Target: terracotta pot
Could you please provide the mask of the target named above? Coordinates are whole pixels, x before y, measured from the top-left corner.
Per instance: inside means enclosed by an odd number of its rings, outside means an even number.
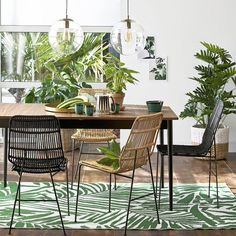
[[[123,102],[125,95],[124,93],[112,93],[111,95],[114,101],[114,103],[116,103],[120,104],[120,109],[122,112],[125,108],[123,104]]]

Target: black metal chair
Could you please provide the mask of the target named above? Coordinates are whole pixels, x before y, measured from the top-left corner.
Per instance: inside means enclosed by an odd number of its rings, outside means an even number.
[[[18,210],[20,216],[20,205],[21,201],[32,201],[29,199],[21,199],[20,186],[23,173],[39,174],[48,173],[50,174],[53,190],[55,195],[55,199],[49,201],[56,201],[64,235],[66,235],[61,212],[54,182],[53,177],[55,174],[61,171],[66,171],[67,185],[68,216],[69,214],[69,206],[68,177],[67,160],[64,156],[61,139],[60,130],[60,125],[58,119],[54,116],[19,116],[19,115],[11,118],[9,125],[8,155],[8,159],[13,165],[11,170],[18,172],[19,176],[19,180],[15,198],[9,231],[10,235],[17,201],[19,202]],[[33,201],[48,201],[44,199],[38,199]]]
[[[215,166],[215,171],[214,173],[216,180],[217,207],[219,207],[218,186],[217,160],[216,155],[215,134],[217,130],[221,117],[223,111],[224,105],[222,101],[218,99],[216,102],[214,109],[210,117],[206,128],[204,132],[201,144],[197,145],[173,145],[173,155],[176,156],[202,157],[209,157],[209,182],[208,195],[210,198],[210,193],[211,175],[213,174],[211,161],[214,160]],[[161,157],[160,170],[160,175],[159,196],[159,207],[160,205],[161,188],[163,187],[164,171],[164,156],[168,154],[168,150],[167,145],[157,145],[158,155],[157,159],[159,163],[159,153]]]
[[[84,160],[80,161],[79,166],[79,170],[78,185],[76,202],[75,221],[76,223],[77,219],[78,203],[80,182],[81,168],[83,166],[85,166],[102,171],[109,174],[110,178],[109,193],[109,213],[111,208],[111,174],[124,177],[131,179],[131,183],[129,197],[127,212],[125,227],[125,231],[124,235],[126,235],[128,222],[129,213],[131,201],[139,199],[148,195],[153,195],[157,214],[157,219],[159,224],[159,216],[158,212],[156,195],[156,191],[154,183],[151,163],[150,159],[154,149],[159,129],[161,125],[163,115],[160,113],[156,113],[154,114],[137,117],[133,125],[129,135],[128,139],[119,156],[119,166],[116,170],[111,166],[107,166],[100,164],[95,160]],[[136,169],[141,167],[147,163],[149,162],[153,191],[143,196],[132,198],[132,192],[135,173]],[[133,172],[131,176],[124,174],[129,171]]]

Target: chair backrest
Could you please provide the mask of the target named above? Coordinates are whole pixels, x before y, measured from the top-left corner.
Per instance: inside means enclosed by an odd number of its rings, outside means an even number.
[[[34,165],[35,167],[44,168],[40,160],[50,161],[52,165],[57,163],[61,161],[64,156],[62,145],[60,130],[60,125],[58,119],[54,116],[23,116],[19,115],[17,116],[13,116],[10,120],[9,126],[8,153],[8,157],[9,161],[18,166],[24,160],[26,166],[29,165]]]
[[[121,152],[120,159],[119,158],[120,163],[119,164],[120,170],[125,171],[132,170],[134,166],[135,154],[136,158],[135,169],[147,163],[148,158],[148,154],[152,154],[154,149],[158,133],[162,122],[163,114],[160,112],[154,114],[146,115],[137,117],[134,122],[132,127],[128,138],[126,143]]]
[[[215,106],[212,113],[210,117],[206,128],[203,135],[202,142],[200,145],[200,147],[203,153],[207,154],[209,151],[213,143],[216,131],[217,131],[221,117],[223,111],[224,105],[223,100],[222,102],[219,98],[216,102]]]

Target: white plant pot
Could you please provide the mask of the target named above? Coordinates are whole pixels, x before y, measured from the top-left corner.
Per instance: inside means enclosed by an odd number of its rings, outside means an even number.
[[[228,152],[229,136],[229,127],[227,126],[223,126],[217,130],[215,138],[216,138],[216,155],[217,159],[226,159],[227,157]],[[196,127],[192,126],[191,129],[191,142],[196,145],[201,143],[202,141],[202,137],[204,133],[205,129],[203,128]],[[213,148],[212,151],[214,150]],[[202,159],[204,159],[203,157]]]

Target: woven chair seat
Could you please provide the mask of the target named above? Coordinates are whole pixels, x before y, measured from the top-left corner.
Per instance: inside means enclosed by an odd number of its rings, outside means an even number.
[[[81,164],[88,167],[96,169],[109,173],[122,173],[118,171],[113,169],[113,167],[104,165],[97,163],[97,160],[83,160],[79,163]]]
[[[190,157],[204,156],[207,154],[205,153],[204,153],[201,146],[199,145],[173,145],[172,147],[172,151],[173,155],[180,156],[192,156]],[[158,151],[162,153],[164,155],[168,155],[168,146],[166,145],[157,145],[157,147]]]
[[[25,158],[24,162],[24,166],[22,170],[23,172],[30,173],[48,173],[50,167],[51,172],[53,172],[64,171],[66,167],[67,161],[66,159],[62,158],[58,157],[60,158],[54,158],[47,161],[45,159],[35,158]],[[12,166],[12,170],[15,171],[20,172],[23,161],[23,159],[18,158],[18,159],[14,161],[14,165]],[[46,165],[45,163],[46,161]]]
[[[79,141],[92,142],[110,141],[117,138],[117,137],[113,132],[113,130],[109,129],[78,129],[76,133],[71,136],[72,139],[75,139]]]

